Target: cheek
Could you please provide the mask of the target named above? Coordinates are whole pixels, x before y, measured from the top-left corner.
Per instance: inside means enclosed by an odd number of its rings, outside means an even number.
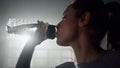
[[[60,32],[59,38],[57,42],[62,43],[62,45],[66,45],[68,43],[72,40],[75,39],[78,33],[77,34],[78,30],[77,25],[69,22],[69,23],[64,24],[60,29],[61,29]]]
[[[75,38],[77,38],[74,36],[77,36],[77,32],[78,32],[77,26],[73,25],[67,29],[66,30],[65,34],[66,38],[65,36],[66,40],[70,41],[74,39]]]

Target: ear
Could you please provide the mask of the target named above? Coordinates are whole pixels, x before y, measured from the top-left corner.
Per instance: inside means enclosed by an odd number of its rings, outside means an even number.
[[[82,27],[88,25],[91,17],[90,11],[89,13],[88,11],[83,14],[82,15],[79,19],[79,26]]]

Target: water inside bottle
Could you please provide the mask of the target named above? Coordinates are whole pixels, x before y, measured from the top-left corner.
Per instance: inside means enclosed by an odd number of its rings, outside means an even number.
[[[20,35],[27,34],[31,35],[34,34],[38,27],[39,26],[41,25],[38,23],[34,23],[26,20],[20,19],[10,18],[12,19],[9,19],[7,26],[7,32],[10,34],[16,34]],[[46,35],[48,39],[54,39],[55,37],[56,27],[57,26],[48,24],[48,27],[46,31]]]
[[[8,23],[6,27],[7,32],[10,34],[26,34],[30,33],[28,34],[34,33],[37,29],[36,25],[37,27],[37,22],[33,22],[26,20],[14,18],[10,18],[8,21]],[[29,25],[28,26],[28,24],[29,24]]]

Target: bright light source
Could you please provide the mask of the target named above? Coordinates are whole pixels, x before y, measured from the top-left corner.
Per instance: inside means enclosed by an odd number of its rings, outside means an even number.
[[[26,35],[17,35],[17,39],[18,38],[22,41],[27,42],[29,40],[31,36],[28,34],[24,34]]]
[[[9,37],[17,38],[20,39],[19,42],[21,41],[26,42],[30,39],[30,36],[34,34],[37,29],[36,27],[31,28],[27,28],[26,26],[26,28],[22,27],[23,28],[18,27],[20,28],[11,29],[10,33],[11,32],[9,35]],[[9,18],[8,23],[7,25],[11,27],[12,27],[24,24],[29,24],[33,22],[31,22],[26,20],[14,18]],[[6,26],[6,31],[8,31],[8,29]],[[16,39],[16,41],[17,41],[17,40]]]
[[[31,35],[27,34],[20,35],[14,34],[9,34],[8,39],[12,39],[11,44],[12,42],[12,41],[16,43],[16,44],[20,42],[21,43],[26,43],[31,37]]]
[[[32,31],[36,31],[38,29],[35,27],[30,29]]]

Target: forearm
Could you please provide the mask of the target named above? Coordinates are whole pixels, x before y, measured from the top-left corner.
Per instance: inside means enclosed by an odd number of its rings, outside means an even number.
[[[34,35],[30,35],[32,36],[30,40],[28,41],[23,49],[23,50],[20,56],[16,65],[16,68],[30,68],[30,64],[31,60],[34,50],[35,46],[39,44],[46,39],[46,37],[45,30],[46,26],[43,22],[41,26],[41,27],[37,29]]]
[[[16,65],[16,68],[30,68],[30,64],[31,60],[34,50],[35,46],[33,45],[35,44],[27,43],[23,49],[21,54]]]

